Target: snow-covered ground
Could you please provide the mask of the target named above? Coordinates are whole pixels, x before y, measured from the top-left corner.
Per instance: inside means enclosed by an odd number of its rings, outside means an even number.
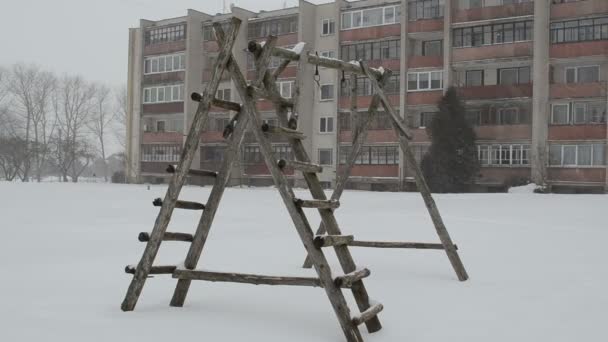
[[[0,270],[0,341],[164,341],[179,339],[207,341],[253,341],[278,342],[343,341],[343,335],[323,290],[316,288],[261,286],[238,284],[194,282],[184,308],[168,307],[175,281],[168,276],[157,276],[148,280],[135,312],[123,313],[119,307],[131,277],[123,273],[124,266],[138,262],[144,245],[136,240],[140,231],[150,231],[159,208],[151,206],[152,199],[165,195],[163,186],[88,184],[34,183],[29,184],[0,182]],[[373,272],[365,281],[371,297],[386,306],[380,317],[384,328],[371,336],[362,329],[366,341],[388,342],[405,341],[552,341],[606,341],[608,310],[608,195],[473,194],[436,196],[438,204],[471,278],[468,282],[458,282],[443,251],[352,249],[356,261]],[[228,189],[199,266],[204,269],[284,275],[314,275],[314,271],[299,268],[305,253],[277,193],[272,189]],[[437,240],[418,193],[376,193],[351,191],[345,193],[336,214],[344,232],[365,239],[436,242]],[[175,264],[184,260],[187,244],[167,241],[161,248],[158,264]],[[198,219],[197,213],[177,211],[169,230],[192,232]],[[210,188],[187,187],[181,199],[205,202]],[[318,224],[317,212],[311,211],[311,221]],[[334,267],[338,266],[334,255],[329,256]],[[352,294],[345,294],[352,304]]]

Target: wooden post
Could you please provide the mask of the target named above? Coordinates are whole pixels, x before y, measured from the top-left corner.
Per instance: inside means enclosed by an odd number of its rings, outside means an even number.
[[[464,281],[468,279],[468,275],[461,261],[443,221],[423,174],[416,160],[412,150],[409,147],[410,136],[401,120],[392,107],[382,88],[374,77],[373,74],[364,62],[360,62],[361,67],[370,79],[372,86],[381,99],[384,108],[391,116],[394,129],[399,139],[400,145],[406,158],[406,162],[414,173],[414,176],[417,187],[422,196],[439,238],[454,269],[460,281]]]
[[[132,311],[135,307],[162,241],[162,237],[166,230],[176,204],[177,198],[186,179],[187,174],[195,154],[198,150],[200,135],[207,120],[211,102],[217,91],[223,71],[226,67],[241,24],[240,19],[232,18],[232,31],[224,42],[217,59],[212,78],[205,91],[192,122],[192,127],[186,139],[178,167],[178,172],[172,176],[166,195],[147,244],[136,270],[121,307],[122,311]]]

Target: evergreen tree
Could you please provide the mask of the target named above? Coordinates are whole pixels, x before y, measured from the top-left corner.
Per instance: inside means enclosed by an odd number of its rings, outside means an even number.
[[[466,120],[464,106],[455,89],[450,87],[439,103],[439,112],[432,120],[430,125],[427,129],[432,142],[430,149],[422,161],[422,169],[431,191],[436,192],[464,192],[469,190],[479,170],[479,164],[476,145],[475,146],[476,135],[471,125]]]

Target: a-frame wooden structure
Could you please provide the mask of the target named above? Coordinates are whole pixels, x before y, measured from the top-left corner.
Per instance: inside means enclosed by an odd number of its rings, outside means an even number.
[[[369,332],[376,332],[382,328],[377,314],[383,309],[382,303],[372,305],[362,280],[371,273],[367,268],[357,268],[347,245],[354,240],[352,236],[343,236],[332,211],[339,207],[339,201],[327,199],[316,174],[321,170],[320,166],[312,164],[301,142],[303,134],[297,131],[296,115],[288,116],[289,112],[297,113],[298,105],[297,100],[299,91],[296,85],[295,102],[281,97],[276,87],[276,78],[294,58],[286,60],[273,74],[268,71],[269,62],[275,50],[276,37],[269,37],[264,46],[251,43],[250,50],[255,50],[257,79],[249,86],[231,54],[240,25],[240,19],[232,18],[232,32],[227,37],[219,24],[214,24],[217,41],[221,47],[216,63],[214,74],[203,94],[193,94],[192,98],[200,102],[185,143],[178,166],[167,169],[173,173],[165,198],[155,200],[154,204],[161,207],[152,232],[140,234],[139,239],[148,243],[137,267],[127,266],[126,271],[134,275],[121,308],[125,311],[133,311],[149,274],[172,274],[178,281],[170,305],[179,307],[183,305],[192,280],[201,280],[273,285],[315,286],[324,288],[348,342],[363,341],[358,326],[365,323]],[[212,272],[195,270],[241,143],[249,124],[273,179],[315,269],[318,277],[281,277],[251,274]],[[225,134],[230,140],[219,172],[189,169],[198,146],[198,141],[212,105],[237,111]],[[206,204],[177,200],[188,175],[215,177],[215,183]],[[153,266],[161,241],[174,240],[192,242],[183,266]],[[174,208],[204,210],[194,235],[166,232]],[[314,200],[303,200],[296,197],[283,172],[286,167],[301,171]],[[222,74],[227,71],[231,75],[243,104],[214,99]],[[277,128],[263,125],[255,105],[257,98],[267,98],[274,103],[280,124]],[[275,160],[268,135],[277,134],[287,137],[296,161]],[[304,212],[303,208],[317,208],[327,234],[315,236]],[[333,247],[342,267],[344,275],[334,277],[323,251],[324,247]],[[342,292],[343,288],[351,289],[361,314],[352,317],[349,308]],[[307,58],[298,58],[301,66]]]

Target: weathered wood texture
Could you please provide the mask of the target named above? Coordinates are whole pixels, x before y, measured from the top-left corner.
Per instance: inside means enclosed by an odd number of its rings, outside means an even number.
[[[282,172],[278,167],[269,142],[260,128],[262,124],[259,118],[259,114],[254,104],[254,100],[245,83],[235,82],[236,88],[244,103],[244,109],[250,117],[254,127],[253,132],[260,145],[260,150],[277,188],[290,215],[298,233],[308,253],[312,258],[315,269],[335,312],[347,341],[352,342],[358,342],[363,340],[359,331],[350,318],[350,311],[340,288],[334,285],[329,265],[323,253],[313,245],[313,233],[309,223],[303,211],[294,202],[294,193]],[[289,124],[285,106],[276,109],[283,114],[278,116],[281,124],[285,127]],[[268,71],[265,75],[264,82],[267,89],[273,89],[276,93],[276,84],[271,81],[271,88],[266,84],[266,80],[271,80],[272,77]],[[298,158],[301,162],[309,162],[311,160]],[[291,143],[300,139],[290,139]],[[222,40],[219,34],[218,41]]]
[[[373,88],[376,94],[380,96],[385,111],[389,113],[393,124],[394,129],[399,138],[399,142],[406,159],[406,163],[414,173],[414,178],[418,189],[424,201],[437,233],[449,259],[460,281],[464,281],[468,279],[468,275],[456,250],[427,184],[423,174],[415,158],[413,151],[410,149],[409,144],[411,137],[401,119],[395,112],[384,93],[382,88],[374,77],[371,71],[364,62],[360,62],[361,67],[370,79]]]
[[[165,232],[162,237],[162,241],[175,241],[192,242],[193,240],[193,234],[174,232]],[[138,240],[141,242],[148,242],[150,239],[150,234],[146,232],[141,232],[138,236]]]
[[[358,316],[353,317],[352,321],[355,325],[359,325],[362,324],[375,317],[383,310],[383,305],[381,304],[376,304],[363,312]]]
[[[233,46],[240,27],[241,21],[236,18],[232,18],[232,31],[224,41],[217,58],[213,75],[205,90],[201,101],[193,118],[191,128],[185,142],[177,169],[179,171],[172,176],[167,192],[150,237],[126,294],[120,309],[124,311],[132,311],[135,307],[162,241],[162,237],[167,228],[172,213],[175,207],[178,196],[184,184],[195,154],[198,150],[200,135],[207,120],[211,102],[215,95],[221,80],[223,71],[228,63]]]
[[[174,265],[169,265],[165,266],[152,266],[149,272],[149,274],[172,274],[176,268],[176,266]],[[130,274],[135,274],[136,270],[136,266],[134,265],[129,265],[125,267],[125,273]]]
[[[188,169],[188,175],[192,176],[207,177],[215,177],[217,176],[217,172],[209,170],[194,169],[190,169],[189,171]],[[167,173],[171,173],[172,174],[176,173],[176,166],[169,164],[166,170]]]
[[[321,236],[316,236],[314,239],[314,243],[317,248],[330,247],[341,245],[348,245],[352,243],[355,237],[351,235],[323,235]]]
[[[291,161],[283,159],[281,159],[278,163],[279,168],[284,169],[282,168],[289,167],[300,172],[317,173],[321,173],[324,169],[319,165],[311,163],[305,163],[297,161]]]
[[[275,276],[239,273],[216,272],[202,271],[196,270],[178,269],[173,272],[173,278],[193,280],[201,280],[215,282],[225,282],[244,283],[258,285],[279,285],[302,286],[321,287],[323,286],[318,278],[306,277]]]
[[[303,208],[329,209],[335,209],[339,208],[340,204],[339,201],[327,200],[309,200],[295,199],[295,203],[299,206]]]
[[[351,288],[355,283],[359,282],[364,278],[368,277],[371,273],[369,269],[363,268],[335,278],[335,282],[336,286],[344,288]]]
[[[285,127],[268,125],[265,122],[262,126],[262,130],[264,134],[269,136],[273,135],[277,135],[293,139],[299,139],[301,140],[307,137],[301,132]]]
[[[342,245],[334,248],[344,273],[348,273],[356,270],[356,265],[347,247]],[[311,193],[316,200],[328,200],[316,174],[308,173],[304,173],[303,175],[306,182]],[[332,235],[342,235],[341,231],[333,214],[332,209],[318,209],[323,223],[327,228],[327,232]],[[352,286],[352,291],[360,311],[363,311],[369,308],[369,297],[362,280]],[[311,162],[301,141],[297,139],[289,139],[289,143],[296,160],[307,163]],[[285,107],[277,106],[276,112],[279,122],[283,126],[287,126],[289,119]],[[277,93],[276,84],[268,72],[264,80],[264,85],[267,91],[271,93]],[[380,330],[382,326],[378,319],[373,319],[365,323],[369,332],[375,332]],[[307,251],[313,262],[318,272],[319,264],[311,254],[311,249],[316,254],[319,249],[306,247]],[[360,339],[360,332],[349,324],[345,324],[341,315],[339,315],[342,326],[355,332]],[[302,65],[305,61],[300,60],[297,70],[301,71]],[[295,113],[300,112],[296,106]],[[299,211],[303,214],[302,210],[298,208]],[[273,51],[277,51],[276,47]],[[340,291],[340,296],[343,298]]]
[[[205,209],[205,205],[200,203],[188,201],[177,200],[175,203],[174,207],[178,209],[195,210],[203,210]],[[163,201],[161,198],[157,198],[153,201],[153,205],[158,207],[162,207],[163,203]]]
[[[221,166],[210,194],[207,203],[208,208],[203,213],[200,219],[184,264],[187,269],[194,269],[199,261],[203,250],[216,213],[230,177],[231,171],[238,154],[240,146],[244,138],[247,127],[249,124],[249,116],[242,111],[233,118],[235,130],[230,133],[228,145],[225,151]],[[176,307],[180,307],[184,304],[191,282],[188,278],[178,280],[170,305]],[[240,71],[233,55],[230,53],[227,70],[234,81],[239,84],[246,84],[246,81]],[[217,30],[219,25],[213,26]]]
[[[445,250],[444,245],[440,243],[429,243],[407,242],[394,242],[372,241],[361,241],[355,240],[348,244],[352,247],[386,248],[417,249],[428,249]],[[459,248],[454,244],[454,250]]]

